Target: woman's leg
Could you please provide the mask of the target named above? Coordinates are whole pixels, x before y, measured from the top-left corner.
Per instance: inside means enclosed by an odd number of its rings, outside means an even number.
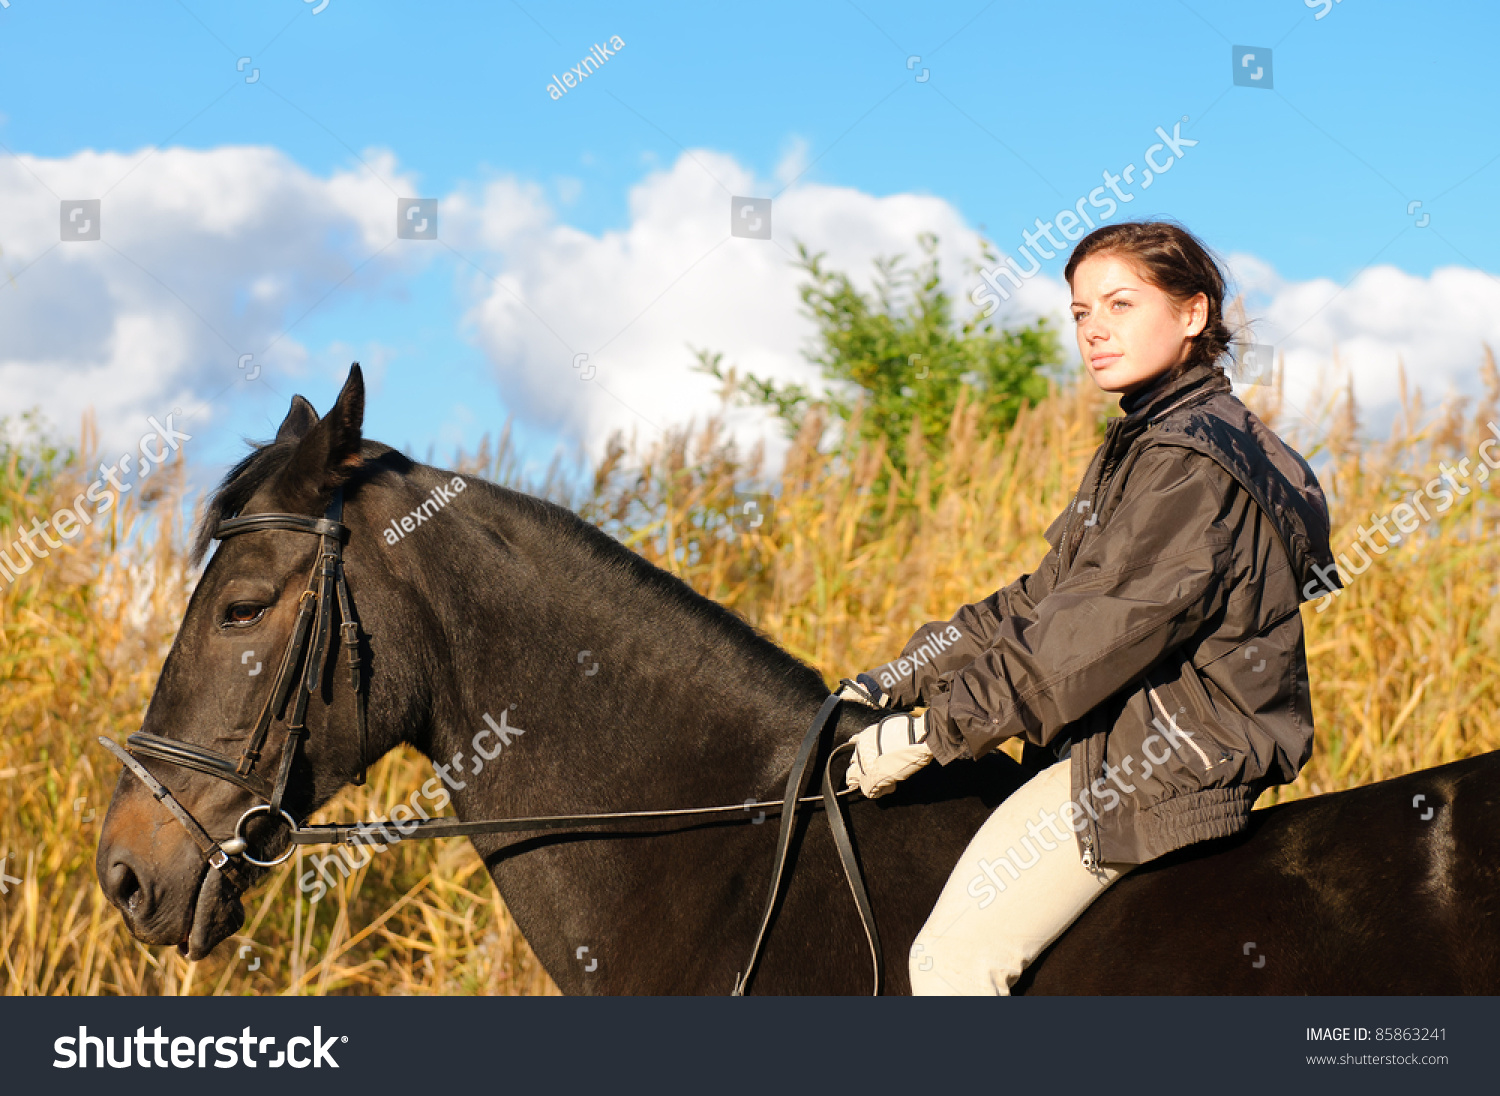
[[[1134,865],[1106,864],[1092,870],[1083,867],[1075,834],[1059,812],[1071,796],[1070,761],[1062,761],[1037,774],[996,808],[967,846],[912,947],[909,963],[913,995],[1005,995],[1021,972],[1077,918],[1091,901]]]

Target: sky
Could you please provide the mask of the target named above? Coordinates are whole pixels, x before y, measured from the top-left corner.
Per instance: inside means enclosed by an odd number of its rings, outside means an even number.
[[[422,7],[369,0],[148,0],[133,4],[0,0],[0,417],[37,408],[66,440],[91,411],[104,455],[128,450],[169,416],[201,486],[276,429],[294,392],[326,411],[355,360],[367,371],[366,435],[444,464],[509,422],[529,468],[542,469],[556,452],[597,456],[616,429],[646,443],[718,409],[715,382],[691,369],[699,349],[759,375],[815,382],[803,353],[812,330],[797,301],[799,243],[867,285],[876,256],[914,252],[919,233],[937,233],[945,283],[966,312],[985,302],[977,263],[983,239],[1035,274],[1000,307],[1006,322],[1068,319],[1060,242],[1080,210],[1102,222],[1167,217],[1183,222],[1223,259],[1264,343],[1282,356],[1290,418],[1314,422],[1331,388],[1352,382],[1368,430],[1378,432],[1397,406],[1399,361],[1431,407],[1454,394],[1479,395],[1483,345],[1500,342],[1500,227],[1488,207],[1500,176],[1494,5],[1460,2],[1424,7],[1360,0],[1039,4],[1018,2],[674,4],[449,3]],[[779,453],[780,429],[762,413],[742,409],[730,421],[737,440]],[[735,220],[735,198],[760,199]]]

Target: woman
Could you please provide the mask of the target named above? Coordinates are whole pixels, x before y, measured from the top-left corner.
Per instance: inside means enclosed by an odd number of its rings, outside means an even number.
[[[1066,267],[1079,348],[1089,375],[1102,390],[1120,394],[1124,416],[1113,420],[1072,504],[1046,531],[1051,550],[1034,573],[916,633],[897,660],[848,682],[842,695],[890,708],[927,707],[920,715],[895,714],[859,734],[847,781],[876,797],[931,761],[977,758],[1011,736],[1022,736],[1030,779],[995,811],[972,839],[911,948],[913,993],[1007,993],[1019,975],[1100,893],[1132,868],[1185,845],[1240,832],[1260,791],[1293,780],[1310,755],[1313,728],[1300,606],[1336,584],[1325,499],[1309,466],[1237,399],[1219,365],[1231,342],[1223,317],[1224,277],[1214,260],[1191,234],[1170,223],[1127,223],[1102,227],[1079,242]]]

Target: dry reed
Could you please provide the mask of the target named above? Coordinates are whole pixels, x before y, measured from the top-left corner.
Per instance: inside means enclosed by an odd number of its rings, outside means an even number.
[[[184,550],[181,466],[113,514],[0,591],[0,856],[22,883],[0,899],[0,938],[6,994],[529,994],[554,992],[467,842],[399,843],[311,905],[295,895],[300,854],[248,895],[246,927],[212,957],[196,964],[134,942],[98,888],[92,865],[98,826],[118,769],[91,744],[98,733],[122,738],[139,723],[193,581]],[[736,454],[717,422],[675,433],[641,454],[616,446],[572,496],[555,468],[539,491],[561,497],[632,547],[734,610],[833,680],[891,657],[916,627],[1019,577],[1043,558],[1043,531],[1068,502],[1115,401],[1082,382],[1057,389],[1002,436],[980,436],[974,406],[960,403],[941,453],[929,460],[913,438],[904,481],[879,448],[818,448],[824,424],[811,420],[784,464],[772,519],[754,531],[738,531],[729,520],[737,490],[756,486],[759,461]],[[1334,514],[1336,552],[1355,542],[1356,529],[1467,456],[1470,491],[1401,546],[1375,559],[1324,612],[1303,606],[1318,735],[1314,755],[1298,782],[1261,803],[1352,786],[1494,749],[1500,742],[1500,611],[1494,486],[1477,482],[1478,447],[1499,420],[1500,378],[1487,348],[1480,371],[1487,394],[1474,408],[1457,401],[1427,422],[1418,399],[1408,397],[1388,440],[1360,441],[1352,392],[1333,393],[1330,413],[1294,425],[1276,390],[1251,390],[1251,406],[1317,462]],[[321,818],[373,817],[417,788],[430,772],[422,759],[403,751],[378,764],[367,787],[342,792]],[[0,478],[0,514],[46,517],[78,491],[80,478],[68,472],[44,487],[26,481],[14,459]],[[456,465],[516,483],[516,460],[504,436]],[[898,489],[881,497],[871,489],[884,466]],[[0,548],[16,536],[12,525],[0,527]]]

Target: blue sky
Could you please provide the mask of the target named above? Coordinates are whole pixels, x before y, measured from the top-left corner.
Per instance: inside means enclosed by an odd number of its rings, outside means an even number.
[[[214,472],[275,426],[293,390],[325,410],[353,356],[374,363],[367,433],[441,461],[513,415],[527,455],[540,465],[558,445],[597,447],[603,430],[634,423],[649,433],[702,410],[702,395],[664,400],[697,344],[794,375],[799,323],[785,259],[802,232],[853,265],[866,243],[946,224],[1015,251],[1027,230],[1141,157],[1159,125],[1198,142],[1118,216],[1179,218],[1233,264],[1300,369],[1331,355],[1336,338],[1363,394],[1377,406],[1393,391],[1380,346],[1406,347],[1407,370],[1445,390],[1476,391],[1480,339],[1491,337],[1500,237],[1488,206],[1500,172],[1493,6],[1459,2],[1423,9],[1362,0],[1043,5],[1012,2],[707,5],[326,2],[106,4],[11,0],[0,15],[1,181],[0,239],[12,303],[0,300],[0,415],[37,402],[69,434],[80,401],[95,404],[105,434],[187,400],[204,428],[193,459]],[[737,239],[703,248],[707,262],[652,257],[671,216],[641,211],[655,200],[679,201],[697,179],[726,204],[742,180],[792,209],[773,246]],[[157,230],[88,259],[108,335],[71,344],[82,324],[64,301],[85,243],[44,251],[41,225],[57,239],[57,199],[103,197],[104,238],[150,202],[155,210],[189,209],[197,227],[178,246]],[[213,169],[236,149],[275,150],[264,171],[310,202],[278,231],[274,208],[220,227]],[[438,196],[440,242],[353,239],[358,209],[402,196]],[[557,102],[546,85],[614,35],[625,45]],[[1272,50],[1272,88],[1233,85],[1234,45]],[[749,334],[713,318],[747,296],[763,296]],[[244,385],[235,352],[267,347],[261,386]],[[634,341],[611,378],[606,338],[619,327]],[[570,364],[580,352],[599,354],[599,382],[586,384]],[[661,310],[690,304],[704,322],[687,330]],[[320,221],[320,184],[344,212]],[[1043,267],[1054,298],[1062,256]],[[150,332],[181,324],[181,335],[157,344]],[[772,427],[746,419],[747,440]],[[204,154],[178,161],[152,148]],[[492,227],[514,214],[532,227]],[[764,347],[753,332],[781,324]]]

